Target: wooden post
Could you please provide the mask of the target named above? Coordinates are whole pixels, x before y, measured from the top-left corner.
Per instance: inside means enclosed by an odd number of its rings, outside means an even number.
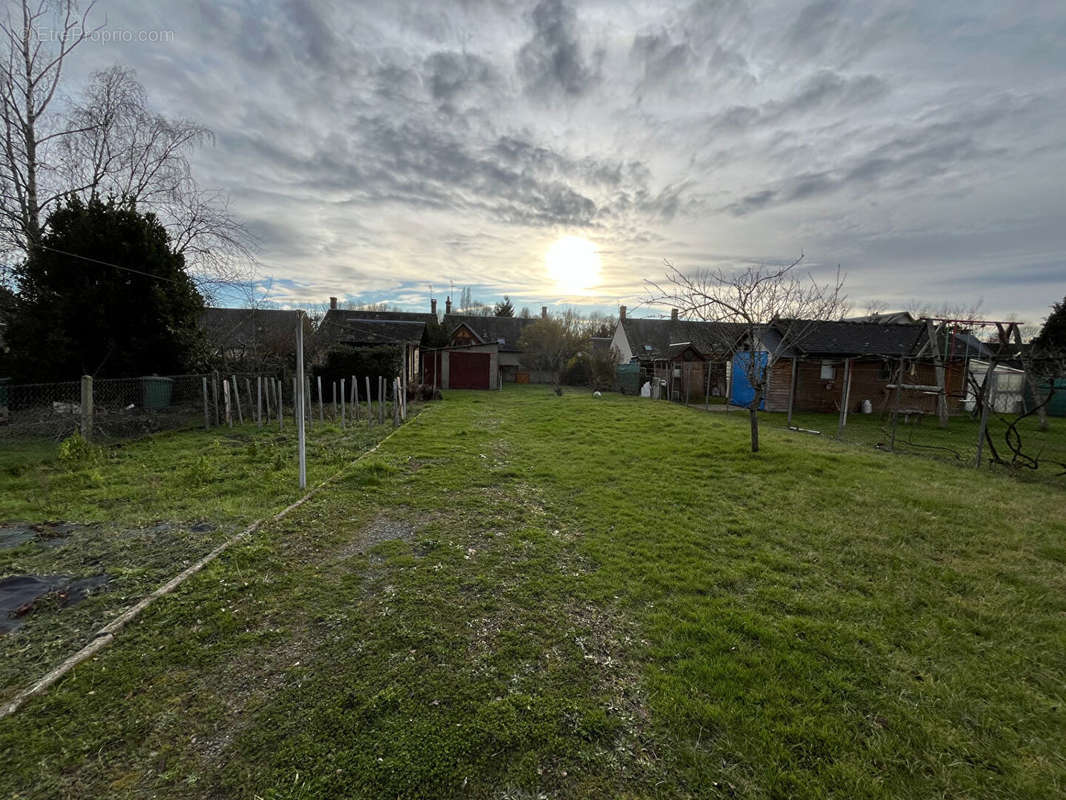
[[[81,379],[80,410],[80,431],[82,438],[90,441],[93,437],[94,398],[93,393],[93,377],[90,375],[83,375]]]
[[[370,380],[369,376],[365,376],[365,384],[367,404],[367,413],[368,429],[372,423],[372,412],[370,388]]]
[[[353,375],[352,378],[352,401],[353,421],[358,422],[360,414],[358,381],[357,376]]]
[[[313,406],[311,384],[311,379],[309,375],[305,377],[303,398],[304,410],[304,418],[306,419],[308,427],[312,427],[313,423]]]
[[[277,416],[279,427],[279,431],[283,431],[283,406],[282,383],[280,377],[275,380],[275,394],[277,409]]]
[[[936,377],[936,381],[939,391],[937,398],[937,409],[939,425],[942,429],[948,426],[948,415],[944,363],[940,353],[938,340],[935,327],[931,319],[926,319],[928,345],[933,352]]]
[[[320,414],[320,422],[324,422],[323,392],[322,387],[322,379],[320,374],[317,378],[318,401]]]
[[[258,427],[261,429],[263,426],[263,378],[261,375],[257,377],[257,411],[256,415]]]
[[[214,405],[214,414],[216,427],[221,424],[220,414],[219,393],[219,375],[216,369],[212,374],[212,389]]]
[[[243,424],[243,415],[241,410],[238,387],[238,381],[235,375],[231,376],[233,399],[235,406],[236,406],[237,416],[239,424]]]
[[[990,383],[994,372],[996,360],[993,356],[989,361],[981,388],[980,398],[982,403],[977,443],[975,467],[979,469],[982,465],[984,440],[987,427],[987,421],[990,407],[993,401],[993,395],[994,385]]]
[[[254,416],[253,411],[251,404],[251,400],[252,396],[250,378],[246,377],[245,379],[246,387],[246,394],[247,402],[249,406],[249,410],[250,416]]]
[[[789,392],[787,415],[787,426],[792,428],[792,421],[798,373],[798,363],[797,359],[794,355],[791,360],[791,380]]]
[[[892,414],[890,441],[890,451],[894,452],[895,443],[901,400],[902,385],[905,369],[905,363],[902,355],[899,361],[899,370],[895,390],[894,408]]]
[[[338,387],[338,383],[335,379],[332,383],[331,401],[332,399],[332,418],[335,423],[339,417],[338,412],[338,403],[337,399]]]
[[[222,383],[225,409],[225,416],[226,424],[231,428],[233,424],[232,420],[230,387],[228,379],[223,379]]]
[[[845,372],[844,383],[842,391],[842,402],[839,421],[837,439],[841,439],[847,420],[848,408],[850,401],[850,393],[852,374],[852,359],[845,359]]]
[[[711,363],[708,359],[704,361],[705,381],[705,410],[709,410],[710,383],[711,377]]]
[[[345,378],[341,378],[339,383],[340,391],[340,422],[342,428],[345,424]]]
[[[206,375],[202,379],[202,385],[204,408],[204,414],[205,430],[210,430],[210,412],[208,388]]]

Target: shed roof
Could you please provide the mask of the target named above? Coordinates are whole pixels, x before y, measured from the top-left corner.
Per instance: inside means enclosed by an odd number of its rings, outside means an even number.
[[[769,326],[787,339],[792,339],[791,347],[801,355],[820,356],[854,356],[869,355],[892,356],[910,355],[916,352],[925,336],[926,326],[922,324],[834,321],[776,320]]]
[[[437,320],[435,314],[418,312],[330,309],[323,318],[317,332],[319,343],[328,346],[339,344],[381,344],[402,341],[413,342],[421,340],[426,325]]]
[[[738,324],[687,320],[636,318],[627,318],[620,322],[633,355],[641,359],[669,357],[670,344],[683,342],[690,343],[699,351],[708,355],[724,353],[728,349],[725,345],[726,340],[733,341],[743,335],[743,326]]]

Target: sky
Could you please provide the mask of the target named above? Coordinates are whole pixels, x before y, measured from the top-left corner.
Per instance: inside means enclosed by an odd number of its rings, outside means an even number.
[[[823,279],[840,267],[854,309],[876,302],[893,309],[914,304],[977,306],[984,316],[1039,322],[1066,288],[1066,3],[965,0],[934,2],[624,2],[601,0],[498,0],[337,2],[98,0],[91,18],[103,26],[96,39],[80,46],[68,67],[71,85],[114,63],[133,67],[159,112],[205,124],[215,141],[192,155],[199,183],[228,193],[232,210],[258,239],[259,299],[281,304],[386,302],[417,310],[468,285],[485,302],[509,294],[517,306],[566,305],[613,312],[621,302],[648,316],[646,279],[662,278],[664,259],[684,270],[789,262],[803,253],[804,267]],[[579,292],[551,278],[544,261],[551,244],[570,235],[593,243],[602,264],[597,286]]]

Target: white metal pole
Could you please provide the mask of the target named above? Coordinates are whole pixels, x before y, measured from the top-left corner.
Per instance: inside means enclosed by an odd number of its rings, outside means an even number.
[[[297,342],[296,353],[297,360],[296,369],[298,377],[297,384],[298,388],[295,401],[298,407],[297,422],[298,456],[299,464],[299,488],[306,488],[305,416],[304,411],[306,407],[304,369],[303,314],[301,311],[298,315]]]

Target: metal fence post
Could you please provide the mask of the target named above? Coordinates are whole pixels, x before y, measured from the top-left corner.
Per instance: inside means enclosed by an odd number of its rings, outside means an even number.
[[[306,445],[305,418],[306,398],[304,394],[305,384],[304,366],[303,315],[298,313],[297,328],[296,367],[297,374],[294,378],[294,402],[297,408],[298,470],[298,482],[300,490],[306,488]]]
[[[93,379],[91,375],[83,375],[81,379],[81,436],[87,440],[91,440],[93,432]]]

